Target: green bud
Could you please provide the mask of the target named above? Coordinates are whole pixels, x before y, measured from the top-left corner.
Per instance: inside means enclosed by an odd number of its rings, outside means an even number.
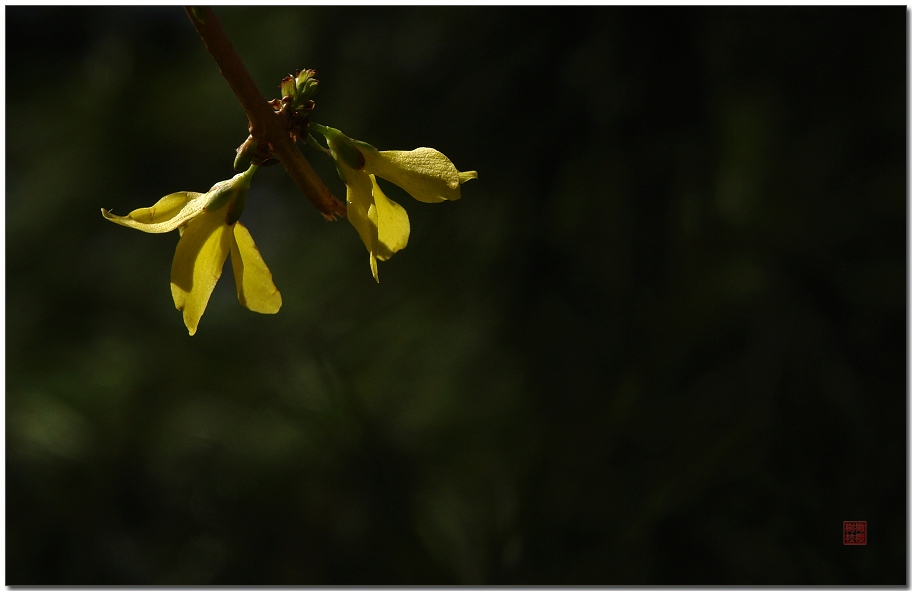
[[[299,73],[296,81],[296,85],[298,97],[296,102],[300,104],[312,98],[316,94],[319,83],[317,79],[315,78],[316,72],[315,70],[308,70]]]
[[[247,140],[237,148],[237,155],[234,161],[234,169],[237,171],[245,170],[250,164],[253,157],[256,153],[259,146],[258,142],[252,136],[248,136]]]
[[[281,80],[280,87],[282,97],[291,97],[293,100],[297,98],[297,90],[295,80],[290,74]]]

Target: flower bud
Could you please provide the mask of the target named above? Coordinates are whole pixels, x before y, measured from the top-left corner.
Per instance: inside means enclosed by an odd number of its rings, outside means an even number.
[[[280,83],[280,87],[282,98],[289,97],[293,102],[297,97],[297,89],[294,77],[288,74]]]
[[[233,166],[236,171],[244,171],[250,164],[259,147],[259,144],[257,140],[251,136],[248,137],[237,149],[237,154]]]
[[[316,71],[312,69],[307,69],[309,70],[298,71],[296,78],[296,84],[299,94],[306,94],[308,88],[315,87],[318,83],[316,77]],[[312,95],[314,91],[310,91]]]

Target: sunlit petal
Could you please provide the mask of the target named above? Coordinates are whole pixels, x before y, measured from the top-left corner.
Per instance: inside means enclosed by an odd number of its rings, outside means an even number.
[[[183,318],[191,336],[195,333],[200,319],[205,310],[211,294],[220,276],[233,241],[232,229],[224,223],[224,210],[200,215],[187,226],[179,241],[172,264],[171,279],[171,290],[176,308],[183,311]]]
[[[231,255],[232,267],[240,303],[244,306],[253,311],[265,314],[274,314],[278,312],[282,304],[281,294],[274,284],[271,273],[263,259],[248,230],[238,221],[233,228],[234,238],[231,242]]]
[[[379,276],[378,271],[377,258],[373,252],[369,252],[369,261],[372,274],[378,284],[379,282]]]
[[[206,194],[187,192],[177,192],[164,197],[157,202],[154,206],[135,210],[126,216],[117,216],[104,209],[101,210],[104,217],[109,220],[121,225],[150,233],[164,233],[176,229],[201,213],[205,208],[207,203]]]
[[[383,261],[387,260],[396,252],[406,247],[410,231],[409,219],[405,209],[385,195],[378,185],[374,176],[370,175],[376,216],[369,216],[375,219],[378,236],[376,252],[376,257]]]
[[[178,214],[188,201],[195,199],[202,195],[201,193],[183,191],[170,194],[162,198],[151,207],[137,209],[131,212],[127,215],[134,220],[139,222],[148,224],[157,223],[169,220]]]
[[[377,234],[376,219],[371,219],[370,212],[373,205],[372,187],[370,179],[367,175],[342,165],[345,172],[346,182],[347,217],[358,233],[367,249],[370,251],[374,250],[377,240]]]
[[[461,197],[460,184],[477,177],[476,171],[459,172],[450,160],[443,154],[433,148],[419,148],[411,151],[379,151],[372,149],[361,149],[365,159],[364,171],[381,177],[401,187],[417,200],[429,203],[434,203],[450,200],[456,200]]]

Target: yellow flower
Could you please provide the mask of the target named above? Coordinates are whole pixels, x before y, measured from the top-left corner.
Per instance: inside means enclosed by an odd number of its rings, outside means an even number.
[[[370,255],[370,265],[374,277],[378,282],[377,260],[385,261],[407,245],[410,228],[407,214],[403,208],[385,195],[377,185],[376,175],[399,186],[417,200],[428,203],[436,203],[461,198],[460,185],[471,179],[477,178],[477,171],[460,172],[445,155],[434,149],[424,147],[409,151],[380,151],[366,143],[350,139],[338,130],[310,122],[310,128],[325,136],[347,188],[347,217],[358,232]]]
[[[171,291],[176,308],[183,312],[183,318],[190,335],[194,334],[213,290],[222,272],[224,264],[230,253],[239,302],[252,311],[267,314],[277,313],[282,305],[281,295],[273,283],[272,276],[246,227],[237,221],[243,209],[251,178],[257,167],[252,165],[247,171],[215,185],[206,193],[180,192],[165,196],[151,207],[136,209],[126,216],[117,216],[104,209],[100,210],[105,218],[121,225],[151,233],[165,233],[179,228],[180,236],[171,268]]]

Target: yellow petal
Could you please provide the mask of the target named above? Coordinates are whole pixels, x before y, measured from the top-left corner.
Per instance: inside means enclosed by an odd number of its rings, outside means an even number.
[[[200,213],[206,206],[206,199],[198,199],[205,194],[190,192],[177,192],[164,197],[151,207],[135,209],[126,216],[119,216],[112,214],[106,209],[101,210],[105,218],[118,224],[150,233],[162,233],[171,231],[177,228]]]
[[[163,233],[179,228],[203,212],[216,210],[245,197],[250,185],[250,179],[258,167],[252,165],[246,172],[238,174],[228,180],[217,183],[205,194],[188,192],[174,193],[163,198],[151,208],[143,208],[133,211],[127,216],[117,216],[102,208],[103,216],[113,222],[149,233]],[[183,198],[184,204],[180,203]]]
[[[377,260],[388,260],[393,254],[407,245],[410,228],[407,212],[402,207],[387,197],[378,186],[375,178],[360,171],[356,171],[341,162],[347,186],[347,216],[350,223],[354,226],[370,254],[370,266],[375,280],[379,282]]]
[[[171,279],[171,290],[176,308],[183,311],[183,318],[191,336],[196,332],[200,318],[204,312],[211,294],[220,276],[234,238],[230,227],[224,223],[225,211],[217,211],[201,214],[188,224],[179,241],[172,264]]]
[[[347,217],[358,233],[367,249],[372,252],[377,241],[377,229],[375,221],[370,218],[370,211],[373,205],[372,186],[368,175],[351,169],[342,164],[346,180],[347,192],[346,196],[347,204]]]
[[[373,278],[374,276],[376,282],[379,283],[378,267],[377,262],[377,258],[372,251],[370,254],[370,267],[372,272]]]
[[[376,254],[378,239],[378,230],[376,222],[376,210],[374,206],[369,177],[364,173],[349,169],[345,171],[347,182],[347,218],[357,231],[370,254],[370,267],[374,278],[379,283]]]
[[[272,275],[264,261],[249,232],[241,223],[236,222],[233,229],[234,239],[231,243],[231,261],[239,300],[242,305],[253,311],[265,314],[274,314],[278,312],[282,304],[281,295],[273,283]]]
[[[376,221],[378,238],[376,248],[376,257],[383,261],[387,260],[396,252],[406,247],[410,231],[409,219],[406,211],[398,204],[387,197],[378,186],[374,175],[370,175],[372,186],[372,193],[376,215],[368,215]]]
[[[137,209],[131,212],[127,216],[141,223],[156,223],[168,220],[177,215],[187,202],[191,200],[199,197],[202,193],[188,192],[184,191],[170,194],[164,197],[151,207]]]
[[[411,151],[379,151],[371,149],[360,149],[365,158],[364,171],[381,177],[401,187],[417,200],[429,203],[460,199],[460,184],[477,177],[476,171],[459,172],[450,160],[443,154],[433,148],[419,148]]]

